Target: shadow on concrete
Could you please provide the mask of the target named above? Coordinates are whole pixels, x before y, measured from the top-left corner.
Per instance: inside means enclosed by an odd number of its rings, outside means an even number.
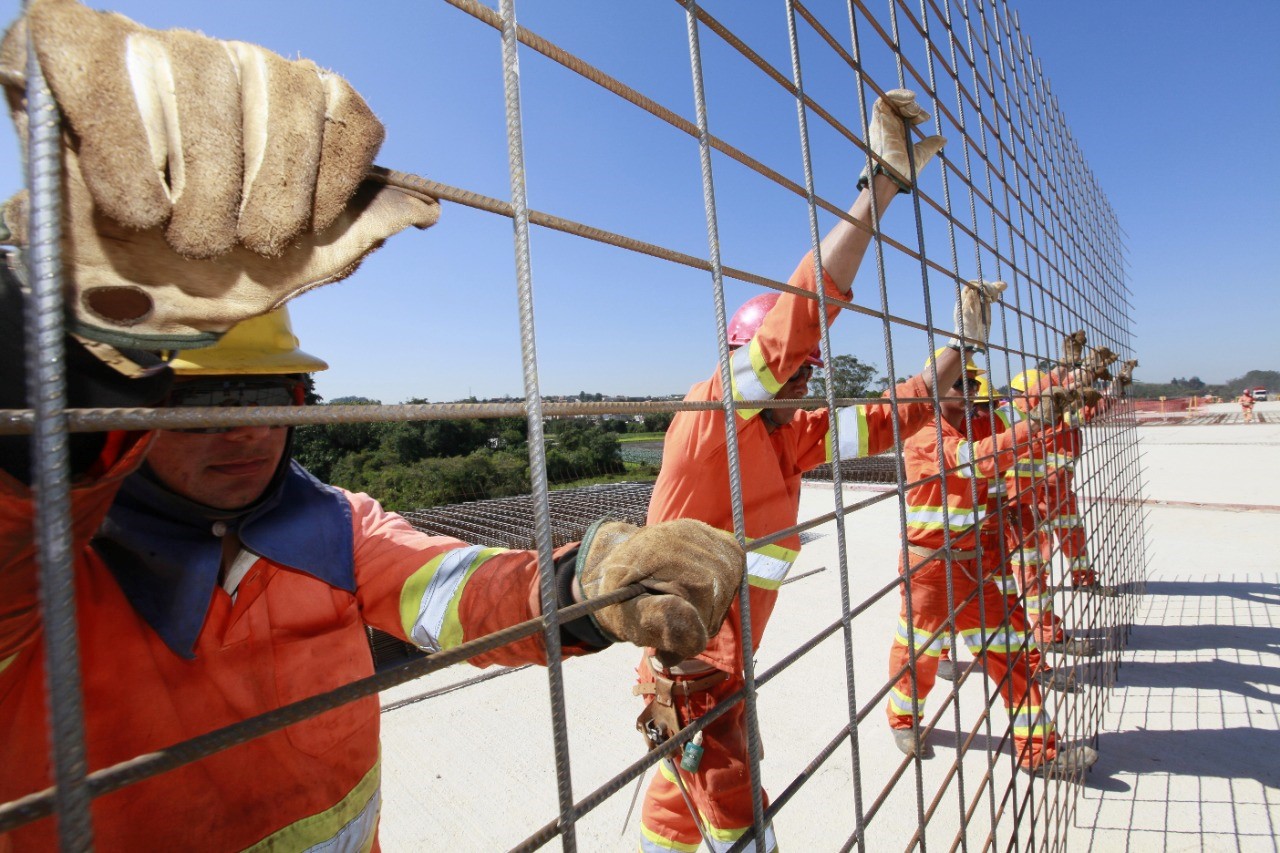
[[[1280,731],[1257,728],[1237,728],[1175,731],[1140,729],[1122,732],[1103,732],[1099,739],[1099,759],[1086,780],[1087,787],[1115,790],[1114,784],[1126,785],[1113,777],[1120,774],[1160,773],[1183,776],[1252,779],[1267,787],[1280,787],[1280,764],[1274,759],[1280,752]]]
[[[1185,688],[1196,690],[1233,692],[1242,696],[1280,705],[1280,668],[1255,664],[1246,664],[1216,658],[1212,660],[1184,662],[1130,662],[1123,665],[1120,682],[1124,688],[1141,687],[1166,689]],[[1078,670],[1077,677],[1083,682],[1089,679],[1089,675]],[[1274,687],[1276,691],[1267,691],[1264,687]]]
[[[1126,651],[1186,651],[1202,649],[1219,650],[1237,650],[1258,653],[1280,653],[1280,627],[1236,625],[1149,625],[1136,627],[1129,638]]]
[[[1145,591],[1148,596],[1159,596],[1176,597],[1227,596],[1251,602],[1266,604],[1280,604],[1280,584],[1272,582],[1226,581],[1147,581]]]

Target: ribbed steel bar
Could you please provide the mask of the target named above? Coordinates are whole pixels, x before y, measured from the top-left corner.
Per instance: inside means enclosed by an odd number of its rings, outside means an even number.
[[[69,445],[66,415],[66,386],[63,313],[61,114],[42,72],[33,44],[27,46],[28,183],[31,201],[30,244],[26,254],[29,295],[25,319],[27,396],[33,407],[32,456],[35,534],[45,657],[45,672],[59,845],[63,851],[87,851],[93,847],[89,791],[85,783],[87,770],[74,578]]]
[[[748,541],[745,525],[736,407],[730,390],[733,386],[731,372],[717,214],[696,0],[685,0],[686,21],[699,144],[698,149],[712,276],[720,383],[726,439],[731,511],[735,535],[744,548]],[[739,589],[740,628],[744,691],[744,721],[747,728],[747,770],[751,787],[752,827],[757,853],[766,853],[762,779],[759,765],[761,754],[759,723],[756,701],[755,669],[749,578],[744,572]]]
[[[502,63],[510,178],[511,184],[521,346],[529,455],[542,612],[548,615],[543,628],[558,795],[561,810],[559,831],[564,851],[571,853],[577,849],[568,738],[553,549],[549,517],[549,504],[542,401],[538,378],[527,195],[520,94],[520,81],[515,0],[501,0]]]
[[[860,774],[860,755],[857,719],[856,677],[854,666],[854,648],[848,554],[844,516],[844,493],[841,466],[842,457],[837,412],[835,382],[829,381],[823,384],[829,413],[829,445],[832,449],[833,512],[842,520],[835,525],[840,598],[848,725],[855,820],[860,822],[863,807]],[[818,211],[814,200],[816,193],[813,170],[805,92],[796,24],[796,4],[791,0],[786,1],[788,43],[791,58],[805,185],[809,196],[807,208],[815,282],[825,282]],[[820,351],[825,364],[835,365],[828,323],[820,323]],[[826,286],[817,286],[819,317],[827,317]],[[842,736],[831,742],[831,751],[842,740]],[[876,196],[873,184],[868,187],[871,196]],[[781,802],[775,801],[774,808],[780,808]]]

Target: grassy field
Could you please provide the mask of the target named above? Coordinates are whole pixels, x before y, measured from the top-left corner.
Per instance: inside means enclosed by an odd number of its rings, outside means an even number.
[[[638,433],[618,434],[617,439],[620,444],[649,441],[660,441],[664,439],[666,433],[660,432],[648,432],[644,433]]]

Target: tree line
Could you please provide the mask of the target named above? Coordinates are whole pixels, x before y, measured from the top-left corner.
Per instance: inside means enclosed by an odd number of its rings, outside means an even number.
[[[293,456],[321,481],[377,497],[388,509],[402,511],[472,500],[528,494],[531,490],[526,421],[522,416],[505,418],[441,420],[388,423],[347,423],[299,426],[293,436]],[[617,437],[628,432],[662,432],[670,422],[670,414],[646,416],[643,422],[581,418],[550,418],[545,423],[547,478],[554,485],[637,477],[656,477],[657,467],[623,462]],[[350,396],[323,403],[310,391],[309,402],[320,405],[380,405],[379,401]],[[407,403],[427,403],[419,399]]]

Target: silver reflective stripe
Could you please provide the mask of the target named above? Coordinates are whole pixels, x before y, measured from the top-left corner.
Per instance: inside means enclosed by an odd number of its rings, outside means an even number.
[[[773,399],[783,383],[777,381],[760,354],[755,339],[747,346],[738,348],[731,355],[731,375],[733,398],[737,400],[750,401],[763,401]]]
[[[866,407],[862,405],[856,405],[837,409],[837,421],[840,440],[839,449],[842,460],[868,456],[869,432]],[[828,453],[829,460],[832,455]]]
[[[786,576],[792,566],[792,562],[758,552],[748,552],[746,556],[747,568],[747,574],[751,577],[765,582],[769,586],[778,586]]]
[[[745,829],[737,832],[719,832],[711,827],[707,826],[711,844],[710,849],[714,853],[726,853],[733,847],[736,842],[746,831]],[[766,825],[765,832],[765,853],[774,853],[777,849],[777,844],[771,823]],[[748,849],[754,849],[753,843]]]
[[[962,529],[973,525],[985,516],[985,510],[980,510],[973,512],[961,512],[952,510],[945,519],[941,509],[926,508],[910,509],[907,515],[907,523],[916,525],[941,528],[949,523],[949,527],[953,530]]]
[[[963,441],[958,444],[956,451],[957,465],[956,475],[965,478],[973,478],[977,475],[977,471],[973,464],[974,445],[968,441]]]
[[[374,834],[377,828],[380,810],[380,788],[375,790],[365,807],[330,839],[316,844],[306,849],[306,853],[360,853],[371,848]]]
[[[421,647],[430,651],[440,651],[439,638],[450,603],[458,587],[467,577],[467,569],[484,548],[479,545],[452,551],[445,555],[428,584],[423,594],[418,617],[411,632],[411,639]]]

